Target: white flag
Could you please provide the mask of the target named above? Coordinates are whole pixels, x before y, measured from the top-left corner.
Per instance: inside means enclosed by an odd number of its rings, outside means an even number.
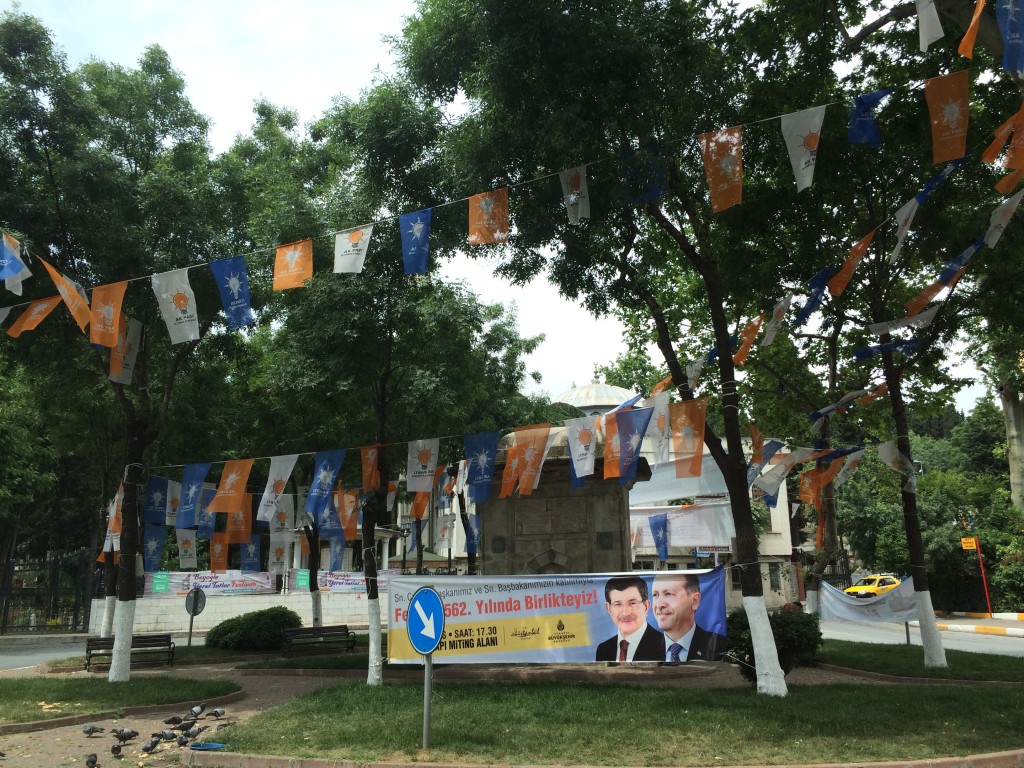
[[[270,546],[268,554],[268,572],[275,574],[287,574],[288,570],[288,559],[289,551],[294,537],[292,533],[276,532],[271,532],[270,537]]]
[[[653,396],[645,401],[644,406],[654,408],[652,416],[648,424],[647,433],[654,451],[653,463],[659,464],[670,460],[671,428],[669,417],[669,407],[670,393],[666,391]]]
[[[439,517],[438,521],[439,523],[437,541],[437,549],[449,549],[453,547],[455,521],[456,519],[455,515],[447,514]]]
[[[586,416],[567,420],[565,422],[568,452],[577,478],[593,475],[594,471],[597,442],[597,432],[594,416]]]
[[[566,207],[570,224],[577,224],[582,219],[590,219],[590,208],[585,165],[562,171],[559,174],[565,207]]]
[[[196,570],[198,567],[197,551],[195,537],[196,531],[189,528],[187,529],[176,529],[176,535],[178,551],[179,566],[181,570]]]
[[[165,526],[176,527],[177,523],[177,515],[181,500],[181,482],[168,479],[167,494],[165,502]]]
[[[930,45],[943,37],[943,32],[938,13],[932,0],[915,0],[919,26],[920,51],[926,52]]]
[[[287,482],[291,475],[297,460],[297,455],[282,455],[272,457],[268,478],[257,514],[257,520],[264,521],[271,521],[278,507],[278,500],[284,493]]]
[[[112,381],[125,385],[130,385],[133,377],[134,368],[138,355],[141,342],[142,321],[125,316],[128,322],[120,324],[118,335],[118,343],[111,351],[111,368],[108,378]],[[119,360],[120,370],[116,370],[116,365]]]
[[[464,492],[468,476],[468,463],[466,459],[459,460],[455,484],[453,489],[456,494],[460,494]]]
[[[1024,188],[1021,191],[1006,200],[993,211],[990,218],[990,225],[985,235],[985,242],[990,248],[994,248],[1017,208],[1024,194]]]
[[[913,494],[916,490],[916,470],[912,462],[898,449],[896,441],[891,441],[878,445],[879,456],[884,463],[895,471],[908,476],[907,483],[903,486],[903,490]]]
[[[12,276],[5,279],[5,287],[17,296],[22,296],[22,283],[33,275],[26,264],[19,272]]]
[[[781,119],[781,127],[796,181],[798,192],[812,185],[817,153],[819,148],[821,128],[825,114],[826,106],[819,106],[797,112],[783,115]]]
[[[895,263],[900,252],[906,235],[911,227],[916,213],[919,207],[919,202],[916,196],[913,197],[898,210],[895,215],[897,223],[896,244],[889,258],[889,263]]]
[[[804,462],[814,456],[816,450],[809,448],[798,448],[784,457],[782,461],[760,475],[753,484],[771,496],[777,495],[781,484],[796,465]]]
[[[188,267],[152,275],[152,286],[159,306],[173,344],[198,340],[200,336],[195,294],[192,290],[188,278]]]
[[[821,430],[824,424],[824,417],[848,405],[854,400],[864,395],[868,394],[870,390],[864,389],[849,392],[838,401],[822,408],[810,414],[810,418],[812,422],[812,432],[816,434]]]
[[[777,303],[773,309],[771,317],[765,327],[765,332],[760,344],[762,348],[770,346],[773,342],[776,335],[784,320],[785,316],[789,309],[794,294],[790,290],[784,298]]]
[[[0,326],[6,320],[10,313],[11,309],[10,307],[0,308]]]
[[[364,262],[374,225],[370,225],[344,230],[336,234],[334,273],[362,273]]]
[[[428,492],[432,491],[434,471],[437,463],[439,444],[439,438],[409,441],[408,446],[407,473],[407,489],[410,493],[423,491]]]
[[[856,469],[866,449],[861,449],[848,455],[844,464],[833,480],[832,484],[834,489],[837,489],[851,477]]]
[[[270,519],[270,532],[272,535],[276,533],[290,533],[295,530],[296,526],[295,521],[295,511],[296,507],[295,496],[291,494],[283,494],[277,498],[276,508]]]
[[[705,357],[699,357],[688,362],[686,366],[686,370],[689,388],[693,391],[697,388],[699,381],[700,375],[705,364]]]
[[[933,321],[936,314],[943,305],[939,304],[925,311],[913,316],[905,317],[899,320],[877,323],[868,326],[869,331],[874,334],[880,336],[898,329],[906,327],[922,328],[927,326]]]

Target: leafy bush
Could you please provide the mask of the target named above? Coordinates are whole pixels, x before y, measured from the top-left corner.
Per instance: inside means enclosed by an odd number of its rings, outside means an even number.
[[[782,610],[768,614],[777,649],[781,668],[786,675],[801,663],[811,661],[822,643],[818,614],[803,613],[798,605],[787,604]],[[756,682],[755,655],[749,626],[745,610],[741,607],[730,612],[727,618],[727,633],[730,657],[736,660],[744,677],[752,682]]]
[[[302,626],[300,617],[292,610],[279,606],[244,614],[228,619],[215,626],[206,634],[205,646],[234,650],[259,651],[274,651],[282,649],[282,630],[286,628],[297,628]]]

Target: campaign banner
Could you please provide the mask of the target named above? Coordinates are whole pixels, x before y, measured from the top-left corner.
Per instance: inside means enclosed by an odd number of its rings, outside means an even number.
[[[408,623],[411,598],[420,587],[431,586],[441,597],[446,623],[433,657],[444,664],[511,663],[662,662],[715,661],[725,653],[725,588],[724,569],[711,569],[624,573],[517,576],[396,576],[390,579],[391,602],[388,617],[388,662],[393,663],[420,663],[423,659],[410,643]]]
[[[209,596],[235,594],[272,594],[277,592],[274,575],[266,572],[256,573],[243,573],[237,570],[229,570],[223,573],[199,572],[158,572],[159,578],[147,573],[145,595],[155,597],[172,597],[184,595],[194,588],[201,588]]]
[[[317,576],[317,584],[320,592],[347,593],[366,593],[366,583],[364,575],[360,572],[318,571]],[[289,574],[289,590],[293,592],[296,588],[309,589],[309,571],[305,569],[293,569]],[[399,573],[401,569],[383,569],[378,571],[378,593],[386,593],[389,589],[389,579]]]
[[[826,582],[821,582],[819,593],[819,617],[824,620],[838,620],[854,622],[906,622],[918,620],[916,596],[911,578],[903,581],[894,589],[880,595],[868,598],[859,598],[848,595]]]

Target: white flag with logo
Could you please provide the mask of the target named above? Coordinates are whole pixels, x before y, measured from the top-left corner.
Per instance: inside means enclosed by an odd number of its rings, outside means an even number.
[[[895,263],[903,245],[904,240],[912,225],[915,216],[920,204],[916,196],[907,201],[896,213],[895,216],[897,223],[896,243],[892,252],[889,257],[889,263]]]
[[[187,529],[176,529],[176,535],[178,551],[179,566],[181,570],[197,570],[198,566],[198,561],[195,537],[196,530],[189,528]]]
[[[872,324],[867,327],[874,334],[880,336],[905,327],[921,328],[926,327],[931,324],[942,305],[940,304],[919,314],[892,321]]]
[[[178,510],[181,502],[181,482],[168,479],[166,504],[165,511],[165,526],[176,527]]]
[[[272,457],[267,481],[257,514],[257,520],[266,521],[271,521],[278,507],[278,503],[285,491],[287,482],[291,475],[297,460],[297,455],[283,455]]]
[[[819,106],[781,116],[781,127],[796,181],[798,192],[812,185],[817,155],[819,147],[821,128],[825,114],[826,106]]]
[[[654,450],[653,463],[659,464],[670,460],[671,428],[669,413],[670,392],[664,391],[644,401],[644,406],[653,408],[653,414],[648,424],[647,435],[650,439]]]
[[[879,456],[884,463],[896,472],[907,476],[907,482],[903,485],[903,490],[913,494],[916,490],[916,470],[909,458],[899,450],[896,441],[892,441],[877,445]]]
[[[172,344],[198,340],[200,336],[195,294],[192,290],[188,278],[188,267],[152,275],[152,286],[163,318],[168,329]]]
[[[120,324],[118,335],[118,343],[111,351],[110,372],[108,377],[111,381],[130,386],[141,343],[142,321],[123,315],[124,322]]]
[[[919,27],[919,34],[920,50],[926,53],[930,45],[943,37],[943,32],[937,10],[932,0],[915,0]]]
[[[840,470],[833,480],[832,484],[834,489],[838,488],[852,476],[856,469],[866,449],[860,449],[848,455],[845,462]]]
[[[568,451],[572,462],[576,477],[590,476],[594,473],[595,457],[597,446],[597,432],[594,416],[585,416],[565,421]]]
[[[408,446],[407,481],[407,489],[410,493],[415,492],[428,492],[432,491],[434,471],[437,463],[439,444],[439,438],[409,441]]]
[[[372,234],[374,225],[370,225],[344,230],[336,234],[335,243],[335,250],[334,273],[362,273],[365,257]]]
[[[289,571],[288,564],[289,549],[292,543],[294,537],[292,533],[276,532],[271,532],[270,537],[270,546],[268,554],[268,572],[275,574],[285,574]]]
[[[454,543],[454,531],[456,516],[452,514],[448,514],[439,517],[438,521],[439,525],[438,527],[437,546],[438,549],[449,549],[453,547]]]
[[[990,218],[990,225],[985,235],[985,242],[990,248],[994,248],[1024,196],[1024,190],[1021,191],[1006,200],[993,211]]]
[[[269,520],[271,534],[278,533],[293,532],[296,528],[295,516],[296,504],[296,499],[294,495],[290,494],[283,494],[277,498],[276,508]]]
[[[564,204],[567,211],[570,224],[577,224],[582,219],[590,219],[590,207],[586,173],[586,165],[560,171],[559,175],[563,196]]]
[[[765,327],[765,332],[760,344],[762,348],[770,346],[773,342],[776,335],[784,320],[785,316],[789,309],[793,296],[793,292],[789,291],[786,296],[777,303],[773,309],[771,317]]]

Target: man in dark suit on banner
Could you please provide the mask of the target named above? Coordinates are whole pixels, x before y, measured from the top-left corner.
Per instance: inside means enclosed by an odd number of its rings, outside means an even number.
[[[725,636],[704,629],[696,623],[695,615],[701,600],[700,584],[697,575],[677,572],[666,572],[655,577],[652,588],[654,616],[660,629],[664,632],[665,650],[660,660],[673,663],[684,661],[714,661],[720,659],[726,650]]]
[[[643,578],[636,576],[611,577],[605,584],[606,609],[618,629],[617,634],[597,646],[596,661],[619,662],[642,661],[665,661],[665,636],[647,622],[647,615],[650,608],[647,585]]]

